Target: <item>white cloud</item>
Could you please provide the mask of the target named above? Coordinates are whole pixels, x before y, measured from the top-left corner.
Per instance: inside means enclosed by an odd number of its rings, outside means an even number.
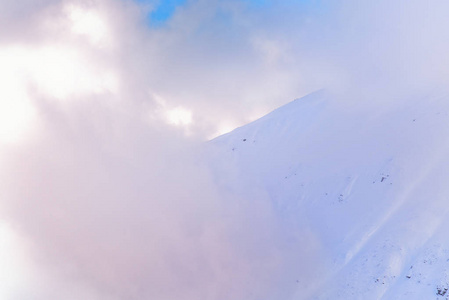
[[[192,121],[192,112],[182,107],[177,107],[175,108],[167,111],[167,118],[169,123],[178,126],[182,125],[184,126],[189,125]]]
[[[25,50],[21,55],[27,71],[38,90],[47,95],[62,100],[74,95],[99,94],[107,92],[117,92],[118,84],[116,76],[112,70],[105,69],[101,64],[96,63],[90,58],[82,55],[81,51],[57,45],[47,45],[42,48]]]
[[[20,76],[23,71],[21,64],[21,53],[19,49],[0,49],[0,64],[2,67],[0,70],[0,81],[3,85],[0,89],[0,142],[7,143],[17,142],[21,140],[29,129],[35,117],[36,113],[35,109],[32,105],[24,87],[24,78]]]
[[[71,22],[71,29],[75,34],[84,35],[90,39],[93,44],[98,45],[104,43],[111,43],[111,33],[109,32],[109,28],[105,19],[101,16],[100,12],[95,10],[91,7],[85,7],[79,6],[72,4],[68,4],[65,8],[68,14],[69,18]]]

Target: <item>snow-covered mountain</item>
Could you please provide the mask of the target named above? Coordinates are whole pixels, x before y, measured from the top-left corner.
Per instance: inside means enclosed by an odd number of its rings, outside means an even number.
[[[264,190],[269,200],[270,206],[280,220],[285,232],[300,233],[309,238],[303,238],[304,248],[314,244],[310,251],[298,253],[302,260],[295,268],[301,268],[307,261],[316,260],[316,267],[305,265],[306,273],[300,278],[291,278],[289,299],[449,299],[449,97],[426,97],[368,105],[347,101],[324,91],[320,91],[296,100],[249,124],[211,141],[209,147],[214,157],[212,162],[216,181],[225,188],[244,195],[248,201],[257,201],[258,193]]]

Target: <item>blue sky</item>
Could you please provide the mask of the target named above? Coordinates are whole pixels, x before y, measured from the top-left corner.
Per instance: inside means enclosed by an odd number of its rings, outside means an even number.
[[[155,6],[153,10],[149,14],[147,19],[148,23],[151,27],[156,27],[161,26],[167,22],[174,14],[177,8],[188,4],[188,0],[163,0],[159,1],[149,0],[133,0],[139,3],[146,4],[150,4]],[[239,0],[248,4],[254,8],[263,6],[268,5],[273,2],[270,0]],[[310,2],[309,0],[305,1],[298,1],[293,0],[293,2]]]
[[[161,1],[153,0],[134,0],[135,2],[143,4],[150,4],[153,8],[147,16],[147,22],[150,27],[159,27],[164,25],[175,13],[177,8],[187,5],[196,0],[159,0]],[[272,0],[236,0],[236,2],[241,2],[247,5],[247,6],[250,11],[254,10],[255,11],[264,7],[268,7],[273,5],[284,6],[283,5],[300,7],[304,11],[317,10],[323,13],[330,4],[326,4],[321,0],[285,0],[280,3]]]
[[[164,24],[167,20],[171,18],[175,11],[177,7],[185,5],[187,1],[185,0],[163,0],[158,3],[153,11],[149,14],[148,19],[151,25],[156,26]],[[140,2],[147,2],[147,0],[137,0]]]

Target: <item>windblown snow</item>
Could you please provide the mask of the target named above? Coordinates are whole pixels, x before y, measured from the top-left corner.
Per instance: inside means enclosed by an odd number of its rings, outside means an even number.
[[[257,191],[263,190],[269,197],[271,207],[282,222],[284,231],[308,233],[318,245],[315,250],[298,254],[305,263],[312,256],[318,256],[320,262],[315,269],[308,266],[306,276],[291,279],[289,299],[449,299],[449,97],[430,96],[370,106],[342,100],[323,90],[289,103],[258,120],[215,139],[209,143],[208,149],[213,155],[212,163],[216,181],[225,188],[244,195],[252,201],[257,201]],[[310,239],[304,239],[304,248],[309,247]]]

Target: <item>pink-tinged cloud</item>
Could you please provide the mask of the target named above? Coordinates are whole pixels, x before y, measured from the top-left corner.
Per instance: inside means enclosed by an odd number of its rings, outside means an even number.
[[[301,5],[277,5],[253,11],[239,1],[193,1],[178,10],[166,26],[157,29],[146,28],[144,9],[132,1],[97,0],[93,1],[0,1],[0,99],[0,235],[7,258],[0,261],[11,262],[0,278],[15,269],[15,275],[0,287],[0,295],[7,299],[286,299],[295,293],[294,287],[284,279],[293,275],[303,282],[311,281],[320,273],[321,244],[307,227],[286,231],[284,221],[271,204],[269,196],[264,190],[251,189],[251,193],[243,192],[252,182],[219,182],[208,164],[204,141],[228,128],[256,118],[268,110],[318,88],[327,87],[342,93],[353,88],[350,100],[364,94],[366,99],[394,99],[396,95],[445,86],[447,76],[446,2],[438,1],[425,5],[416,1],[391,4],[387,1],[368,3],[345,1],[329,10],[304,14]],[[342,97],[343,104],[353,103]]]

